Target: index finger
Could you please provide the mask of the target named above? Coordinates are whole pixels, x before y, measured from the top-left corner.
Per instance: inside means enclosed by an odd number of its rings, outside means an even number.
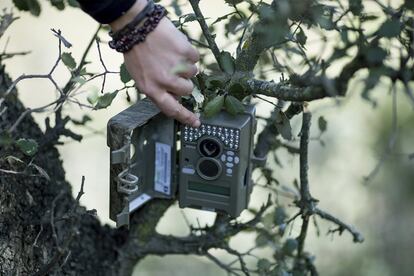
[[[169,117],[173,118],[182,123],[194,127],[199,127],[200,123],[199,118],[193,113],[187,109],[181,104],[178,101],[173,95],[165,91],[163,91],[151,98],[157,106],[163,113]]]

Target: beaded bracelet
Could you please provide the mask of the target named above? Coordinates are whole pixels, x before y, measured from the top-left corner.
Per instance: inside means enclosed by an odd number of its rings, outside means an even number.
[[[161,5],[148,3],[148,4],[141,13],[136,16],[135,19],[119,31],[114,33],[110,33],[112,39],[109,43],[109,46],[119,52],[125,53],[126,52],[133,48],[133,46],[144,41],[148,34],[153,31],[161,20],[168,12]]]
[[[154,8],[154,2],[150,0],[147,3],[143,10],[137,14],[133,20],[122,28],[122,29],[115,32],[110,31],[109,34],[114,40],[120,39],[121,36],[125,35],[129,32],[131,31],[137,26],[142,23],[142,22],[145,18],[147,16],[153,12]]]

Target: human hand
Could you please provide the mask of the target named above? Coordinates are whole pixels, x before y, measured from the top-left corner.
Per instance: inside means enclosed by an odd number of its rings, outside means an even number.
[[[185,108],[177,100],[180,96],[191,95],[194,86],[190,78],[197,74],[198,69],[195,64],[199,59],[199,55],[197,50],[191,46],[185,35],[178,30],[176,28],[168,18],[164,17],[159,23],[157,27],[147,36],[145,41],[135,45],[129,52],[124,53],[125,65],[132,78],[134,79],[139,89],[152,100],[163,113],[183,123],[196,127],[200,126],[200,121],[196,115]],[[128,12],[115,22],[110,25],[115,32],[123,23],[119,21],[128,22],[126,16],[134,16],[138,13],[137,8],[138,5],[145,6],[145,1],[138,0],[136,4],[132,7],[132,13]],[[185,69],[178,72],[174,72],[174,69],[183,65]]]

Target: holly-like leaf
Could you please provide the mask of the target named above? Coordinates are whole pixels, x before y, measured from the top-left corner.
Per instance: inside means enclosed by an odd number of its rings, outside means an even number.
[[[206,79],[205,84],[207,88],[211,90],[215,90],[217,88],[222,88],[224,85],[226,80],[225,76],[221,75],[216,75],[214,76],[210,76]]]
[[[379,47],[372,47],[368,49],[366,53],[366,57],[369,63],[374,64],[379,64],[384,60],[387,55],[387,52],[383,49]]]
[[[187,14],[184,19],[183,23],[186,23],[196,21],[197,19],[196,15],[193,13],[189,13],[191,14]]]
[[[219,95],[215,97],[215,98],[208,102],[204,109],[204,113],[206,117],[211,117],[218,113],[222,108],[224,104],[224,95]]]
[[[284,208],[282,207],[276,207],[274,215],[274,221],[275,225],[280,225],[284,223],[287,217],[287,215]]]
[[[85,84],[87,81],[86,79],[80,76],[77,76],[72,78],[72,82],[75,82],[80,84],[81,85]]]
[[[298,246],[298,241],[295,239],[287,239],[283,246],[283,252],[287,255],[291,256],[297,248]]]
[[[22,138],[15,142],[17,146],[25,155],[32,156],[36,153],[38,149],[38,145],[36,141],[32,139],[26,139]]]
[[[381,26],[378,31],[378,33],[380,36],[390,38],[398,36],[400,34],[401,28],[402,27],[400,21],[397,19],[388,19],[390,20],[386,20]]]
[[[262,271],[266,271],[270,269],[271,265],[270,261],[266,259],[262,258],[263,259],[259,259],[257,264],[257,268]]]
[[[272,271],[271,269],[269,276],[291,276],[292,274],[287,272],[286,270],[279,266],[275,267]],[[296,276],[296,274],[294,275]]]
[[[117,91],[110,93],[106,93],[98,97],[96,104],[94,107],[95,110],[102,109],[106,108],[111,105],[112,102],[116,96],[118,92],[119,91]]]
[[[245,89],[240,83],[236,83],[232,84],[229,88],[228,91],[230,94],[237,95],[242,93],[246,90]]]
[[[233,74],[235,70],[235,63],[233,58],[229,52],[223,51],[222,51],[219,58],[219,62],[223,70],[228,74]]]
[[[283,138],[287,140],[291,140],[293,138],[292,134],[292,130],[289,119],[287,117],[282,111],[279,111],[276,115],[275,121],[276,123],[276,127]]]
[[[80,5],[78,1],[74,0],[67,0],[68,5],[72,7],[80,7]]]
[[[122,65],[120,67],[120,78],[122,82],[126,84],[127,83],[132,79],[129,73],[126,68],[125,64],[123,62]]]
[[[225,105],[227,112],[228,112],[233,115],[236,115],[244,112],[245,109],[243,104],[236,98],[234,96],[228,95],[227,95],[225,99]]]
[[[325,132],[327,128],[327,122],[323,116],[320,116],[318,119],[318,126],[321,133]]]
[[[28,2],[27,0],[13,0],[13,2],[15,6],[18,10],[25,11],[29,11],[29,7]]]
[[[87,97],[87,101],[92,105],[93,105],[98,101],[99,95],[97,91],[95,90],[93,90]]]
[[[76,68],[76,63],[74,59],[71,54],[72,53],[62,53],[61,57],[62,59],[62,61],[68,69],[73,70]]]
[[[362,0],[349,0],[349,8],[351,12],[355,15],[360,15],[363,9]]]
[[[59,10],[64,10],[65,6],[65,2],[62,0],[50,0],[51,4]]]
[[[255,242],[256,246],[260,248],[261,247],[263,247],[267,245],[269,241],[269,240],[266,236],[262,234],[258,234],[255,240]]]
[[[302,47],[306,44],[307,38],[307,37],[302,28],[300,28],[298,33],[296,35],[296,40]]]
[[[5,131],[0,133],[0,146],[3,147],[7,147],[11,145],[12,145],[13,141],[13,140],[9,132],[8,132]]]
[[[26,0],[27,3],[29,8],[30,13],[35,16],[39,16],[41,11],[41,8],[39,2],[36,0]]]

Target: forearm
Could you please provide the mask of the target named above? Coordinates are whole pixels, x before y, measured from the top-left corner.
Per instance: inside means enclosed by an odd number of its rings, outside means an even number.
[[[140,8],[142,9],[145,4],[148,0],[77,0],[80,4],[82,9],[100,23],[105,24],[109,24],[113,22],[120,20],[123,16],[127,15],[133,17],[132,13],[134,12],[138,13]]]

